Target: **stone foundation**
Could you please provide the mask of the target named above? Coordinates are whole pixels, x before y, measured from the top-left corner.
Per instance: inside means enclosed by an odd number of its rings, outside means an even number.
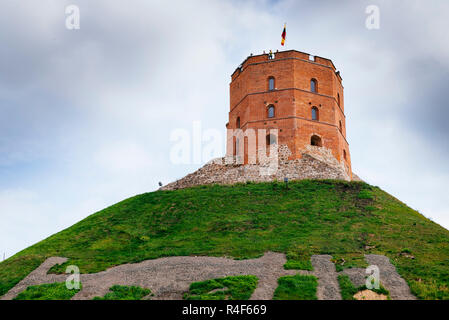
[[[282,181],[286,178],[290,180],[315,179],[334,179],[350,181],[350,177],[346,171],[344,164],[337,161],[333,156],[330,150],[323,147],[308,146],[302,153],[301,159],[287,160],[290,152],[287,146],[280,145],[277,158],[267,159],[257,164],[236,164],[236,157],[227,157],[215,159],[209,162],[201,168],[194,172],[176,181],[161,187],[160,190],[173,190],[190,187],[198,185],[215,184],[230,184],[250,182],[265,182],[277,180]]]

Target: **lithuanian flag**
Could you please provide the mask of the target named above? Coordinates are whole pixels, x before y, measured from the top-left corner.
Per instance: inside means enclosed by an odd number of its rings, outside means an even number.
[[[285,42],[286,34],[286,24],[285,22],[284,27],[281,37],[282,37],[281,41],[281,45],[284,46]]]

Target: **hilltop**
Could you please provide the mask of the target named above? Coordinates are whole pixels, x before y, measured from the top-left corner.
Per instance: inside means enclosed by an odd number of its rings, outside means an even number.
[[[330,180],[303,180],[289,183],[287,190],[281,182],[253,183],[230,185],[208,185],[170,191],[158,191],[139,195],[125,200],[92,215],[72,226],[20,252],[0,264],[0,297],[50,257],[67,257],[68,261],[51,269],[52,273],[62,273],[67,265],[78,265],[82,273],[92,273],[102,271],[113,266],[163,257],[178,256],[210,256],[243,259],[262,257],[268,251],[287,254],[287,266],[304,266],[313,254],[330,254],[338,269],[367,266],[362,256],[366,254],[386,255],[395,266],[398,272],[407,282],[413,294],[419,299],[449,299],[449,231],[421,215],[379,188],[364,183]]]

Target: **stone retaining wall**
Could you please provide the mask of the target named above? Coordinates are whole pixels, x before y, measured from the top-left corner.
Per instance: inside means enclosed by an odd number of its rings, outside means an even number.
[[[227,184],[244,183],[249,181],[254,182],[264,182],[278,180],[283,181],[285,177],[291,180],[314,179],[326,179],[351,180],[348,174],[345,170],[344,164],[337,161],[333,156],[330,150],[322,147],[310,146],[302,152],[302,159],[288,160],[288,155],[291,154],[287,146],[281,145],[279,148],[277,161],[270,161],[266,159],[261,163],[257,164],[236,164],[236,157],[227,157],[215,159],[209,162],[201,168],[194,172],[176,181],[161,187],[160,190],[172,190],[190,187],[197,185],[214,184]]]

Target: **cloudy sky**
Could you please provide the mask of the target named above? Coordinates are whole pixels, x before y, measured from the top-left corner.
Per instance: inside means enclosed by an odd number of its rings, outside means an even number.
[[[185,1],[29,0],[0,0],[0,253],[9,256],[107,206],[133,195],[155,190],[159,181],[167,183],[181,177],[199,167],[201,163],[175,164],[169,157],[174,144],[169,138],[176,130],[183,129],[190,133],[195,120],[204,129],[224,130],[229,108],[229,85],[231,72],[251,53],[258,54],[270,49],[281,49],[280,40],[283,24],[287,22],[286,48],[330,58],[341,72],[345,89],[345,109],[353,170],[366,181],[382,188],[443,226],[449,228],[448,166],[449,146],[448,106],[449,76],[448,1],[399,1],[311,1],[307,0],[253,1]],[[80,8],[80,29],[66,29],[66,7],[73,4]],[[366,29],[366,8],[376,4],[380,10],[380,29]]]

